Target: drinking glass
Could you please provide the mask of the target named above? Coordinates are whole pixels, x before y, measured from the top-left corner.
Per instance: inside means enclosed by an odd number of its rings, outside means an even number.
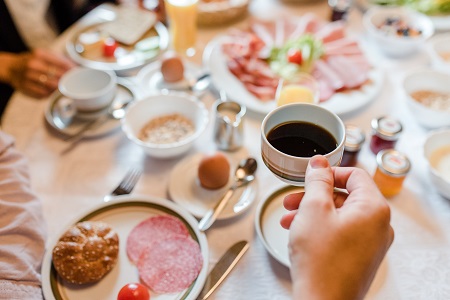
[[[319,87],[318,83],[314,77],[306,73],[298,73],[288,79],[282,78],[279,82],[276,93],[276,100],[277,106],[281,106],[286,104],[295,103],[310,103],[317,104],[319,101]]]
[[[195,55],[195,47],[197,35],[197,6],[198,0],[165,0],[165,6],[169,20],[169,25],[173,49],[181,55],[185,55],[190,57]]]

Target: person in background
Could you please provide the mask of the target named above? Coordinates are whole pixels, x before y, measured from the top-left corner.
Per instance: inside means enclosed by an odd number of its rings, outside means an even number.
[[[293,284],[293,298],[313,300],[317,299],[350,300],[364,298],[378,269],[394,238],[394,233],[390,223],[390,209],[386,200],[381,194],[369,175],[363,169],[353,168],[330,168],[327,159],[320,155],[312,158],[306,173],[305,192],[287,195],[284,201],[284,207],[290,211],[282,217],[280,222],[283,227],[290,230],[289,235],[289,253],[291,264],[290,268]],[[348,193],[334,193],[334,187],[346,189]]]
[[[0,2],[0,115],[2,114],[10,97],[15,90],[19,90],[26,94],[36,98],[48,97],[56,88],[60,77],[69,69],[76,65],[64,55],[52,52],[47,48],[57,36],[83,15],[98,4],[105,2],[116,2],[112,0],[4,0]]]
[[[27,162],[23,155],[14,148],[14,141],[12,137],[0,131],[0,271],[0,299],[42,299],[40,268],[45,249],[46,229],[40,200],[31,191]]]

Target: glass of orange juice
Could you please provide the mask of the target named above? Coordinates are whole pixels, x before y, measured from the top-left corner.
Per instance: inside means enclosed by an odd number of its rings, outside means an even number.
[[[305,103],[311,103],[315,104],[319,103],[319,86],[317,80],[312,76],[307,73],[297,73],[288,79],[284,78],[280,79],[277,89],[276,94],[276,100],[277,106],[280,106],[291,103],[296,103],[300,102]]]
[[[165,6],[169,20],[169,25],[173,49],[178,53],[182,55],[193,56],[195,53],[195,47],[197,35],[197,6],[198,0],[165,0]]]

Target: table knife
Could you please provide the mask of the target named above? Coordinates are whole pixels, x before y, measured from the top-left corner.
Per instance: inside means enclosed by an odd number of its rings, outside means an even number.
[[[236,243],[228,249],[213,268],[206,279],[205,284],[202,290],[196,300],[204,300],[208,298],[224,280],[241,258],[249,248],[248,242],[244,240]]]

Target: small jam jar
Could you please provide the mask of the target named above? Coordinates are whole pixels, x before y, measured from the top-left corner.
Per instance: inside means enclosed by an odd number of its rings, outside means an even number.
[[[387,149],[379,152],[376,157],[377,163],[377,168],[373,177],[374,182],[375,182],[382,194],[386,197],[390,197],[394,196],[400,192],[402,188],[403,182],[405,178],[411,167],[411,164],[408,158],[403,154],[393,149]]]
[[[353,125],[346,125],[346,138],[344,146],[344,150],[342,160],[340,166],[345,167],[354,167],[357,163],[357,158],[360,150],[365,140],[365,135],[363,131],[359,128]]]
[[[328,4],[332,10],[330,18],[331,21],[347,20],[348,13],[352,5],[352,0],[328,0]]]
[[[384,149],[391,149],[395,148],[395,144],[399,138],[402,131],[402,127],[401,123],[397,120],[393,118],[386,116],[385,116],[372,120],[371,124],[373,131],[370,146],[371,151],[375,154]]]

